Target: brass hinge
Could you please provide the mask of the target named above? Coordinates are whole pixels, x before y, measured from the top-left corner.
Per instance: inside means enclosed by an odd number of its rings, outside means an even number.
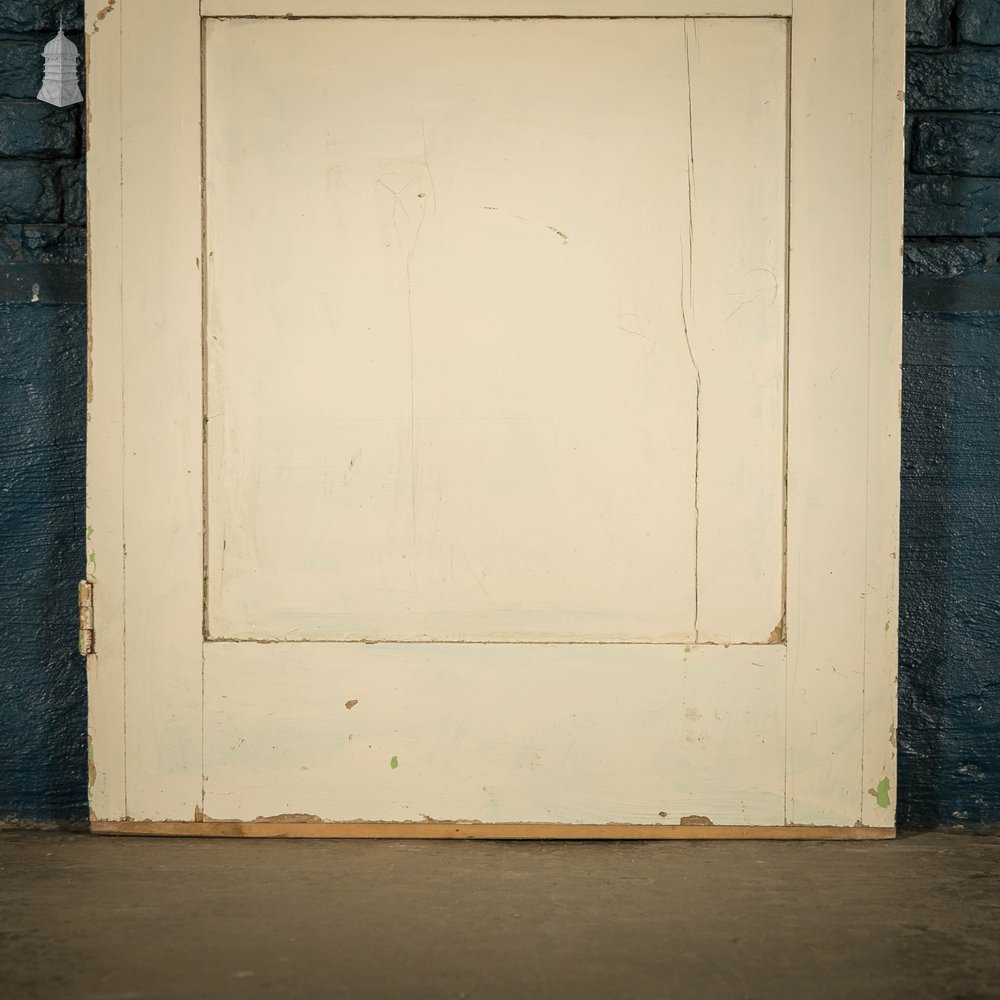
[[[79,606],[79,629],[78,634],[80,655],[86,656],[95,653],[94,634],[93,583],[85,580],[79,582],[78,590]]]

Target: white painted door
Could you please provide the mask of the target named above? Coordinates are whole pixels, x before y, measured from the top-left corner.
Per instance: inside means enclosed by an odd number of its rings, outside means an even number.
[[[878,2],[827,3],[643,0],[624,9],[595,2],[349,4],[332,0],[280,0],[185,0],[94,13],[91,49],[94,390],[90,481],[97,652],[90,657],[95,821],[200,823],[199,829],[300,832],[319,820],[338,833],[635,835],[892,826],[897,435],[900,4]]]

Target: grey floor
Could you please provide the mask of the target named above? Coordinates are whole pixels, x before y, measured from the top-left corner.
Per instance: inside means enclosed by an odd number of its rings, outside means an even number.
[[[972,998],[1000,997],[1000,838],[936,833],[871,844],[777,843],[479,843],[116,839],[64,834],[1,833],[0,838],[0,998],[77,998],[111,1000],[169,997],[602,998]]]

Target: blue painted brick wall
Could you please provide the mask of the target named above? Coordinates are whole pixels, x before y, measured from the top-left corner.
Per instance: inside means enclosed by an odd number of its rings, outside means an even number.
[[[905,267],[900,694],[900,823],[910,826],[1000,821],[1000,381],[1000,0],[911,0],[908,9],[908,154]],[[84,574],[85,280],[83,121],[80,108],[57,110],[37,103],[42,48],[63,15],[68,33],[82,49],[82,4],[76,0],[0,0],[0,638],[0,820],[73,822],[86,816],[85,686],[82,660],[75,653],[75,582]]]
[[[901,550],[900,716],[899,726],[900,823],[907,826],[1000,823],[1000,379],[1000,0],[912,0],[908,8],[907,145]]]
[[[87,819],[85,666],[75,651],[76,582],[84,573],[84,449],[86,345],[83,120],[81,106],[59,110],[34,99],[41,83],[41,48],[55,34],[62,14],[66,31],[83,53],[82,4],[75,0],[0,0],[0,821],[70,823]]]

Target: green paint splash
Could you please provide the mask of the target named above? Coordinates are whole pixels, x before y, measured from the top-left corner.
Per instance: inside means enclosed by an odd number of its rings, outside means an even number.
[[[394,769],[398,768],[398,758],[396,755],[392,755],[390,762],[390,768]]]
[[[883,777],[876,787],[876,801],[878,806],[884,808],[888,808],[890,804],[889,790],[890,784],[888,777]]]

